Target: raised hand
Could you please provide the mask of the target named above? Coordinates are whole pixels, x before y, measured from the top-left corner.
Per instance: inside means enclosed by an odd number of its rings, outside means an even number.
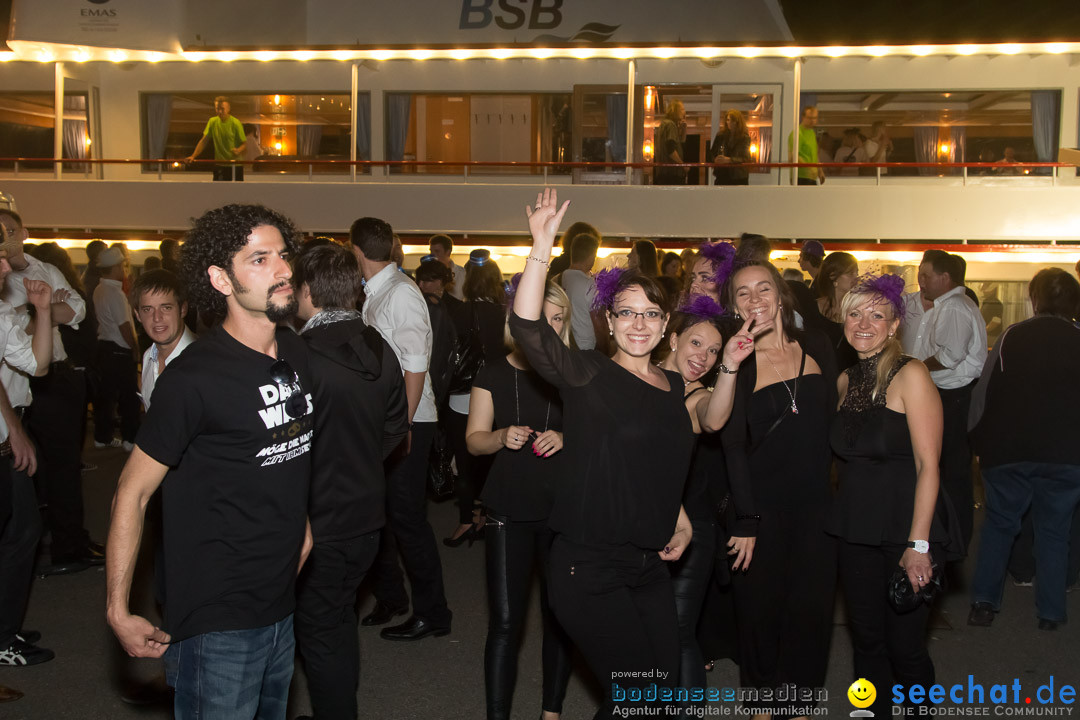
[[[28,301],[36,308],[43,311],[49,311],[52,300],[52,288],[45,282],[38,280],[32,280],[24,277],[23,281]]]
[[[761,330],[753,328],[754,318],[747,318],[740,330],[728,341],[724,348],[722,361],[729,370],[736,370],[745,359],[753,354],[755,349],[754,342],[754,337]]]
[[[542,193],[538,193],[535,206],[526,206],[526,213],[529,219],[529,227],[536,247],[552,248],[561,222],[570,203],[569,199],[558,207],[557,192],[554,188],[546,188]]]

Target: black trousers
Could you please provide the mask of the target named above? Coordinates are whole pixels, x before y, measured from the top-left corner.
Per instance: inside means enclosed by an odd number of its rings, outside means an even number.
[[[213,172],[213,180],[216,181],[244,181],[244,169],[242,165],[227,165],[215,165]]]
[[[97,442],[107,444],[112,441],[115,424],[114,410],[118,407],[121,420],[120,425],[122,440],[133,443],[139,427],[141,406],[138,393],[136,364],[131,350],[112,342],[99,340],[97,355],[97,368],[100,378],[100,387],[94,410],[94,437]]]
[[[717,535],[717,523],[706,520],[693,520],[691,524],[693,533],[692,542],[678,562],[670,564],[679,630],[679,641],[681,653],[680,664],[679,686],[686,688],[704,688],[708,686],[704,667],[705,661],[697,639],[698,625],[715,562]]]
[[[877,696],[871,710],[877,718],[890,718],[892,693],[890,689],[895,682],[910,687],[913,683],[928,687],[935,682],[934,667],[926,648],[926,634],[930,608],[925,604],[907,614],[898,614],[886,600],[887,582],[897,566],[905,548],[897,546],[867,546],[838,541],[839,573],[854,650],[853,679],[866,678],[877,688]]]
[[[818,688],[824,686],[832,628],[836,578],[836,558],[835,541],[823,532],[824,507],[808,507],[800,510],[762,510],[752,561],[748,570],[734,573],[732,579],[739,637],[740,672],[743,687],[776,688],[792,682],[799,688]]]
[[[359,647],[355,606],[357,591],[377,555],[379,543],[379,532],[375,531],[352,539],[315,543],[299,580],[296,610],[294,615],[296,643],[305,664],[314,716],[320,720],[354,720],[358,717],[357,694],[360,666]]]
[[[38,471],[35,478],[45,509],[45,520],[51,536],[50,556],[54,562],[79,558],[85,554],[89,537],[84,525],[84,506],[81,471],[82,427],[86,404],[86,386],[84,377],[66,362],[52,363],[48,375],[31,379],[32,403],[27,413],[27,427],[37,446]]]
[[[810,186],[811,185],[815,186],[819,184],[817,179],[799,177],[797,180],[797,185],[801,186],[806,185]]]
[[[541,601],[543,624],[542,660],[543,674],[542,710],[560,714],[572,668],[568,638],[551,611],[545,574],[554,535],[545,520],[518,522],[501,515],[489,513],[485,529],[485,543],[489,614],[488,634],[485,645],[485,683],[488,720],[508,720],[511,716],[511,707],[518,666],[518,656],[533,573],[538,568],[541,572]]]
[[[458,477],[454,489],[454,494],[459,510],[459,523],[464,524],[472,523],[477,499],[481,493],[494,456],[475,456],[468,452],[465,438],[466,434],[468,416],[449,409],[442,415],[455,457],[458,473]]]
[[[37,545],[41,534],[41,519],[33,480],[24,472],[14,471],[10,457],[2,457],[0,461],[0,492],[5,496],[0,501],[0,511],[6,506],[9,510],[6,521],[0,514],[0,651],[9,647],[21,626],[26,610],[32,578]]]
[[[677,686],[679,666],[679,635],[670,571],[657,552],[628,546],[615,548],[579,545],[558,534],[552,546],[549,570],[549,599],[555,615],[582,654],[602,688],[604,703],[597,717],[616,716],[617,709],[643,705],[631,700],[635,691]],[[651,702],[647,706],[660,707],[661,703]]]
[[[965,550],[969,547],[973,532],[974,514],[974,501],[971,447],[968,440],[967,421],[972,391],[974,383],[964,387],[950,390],[938,389],[943,409],[943,431],[941,455],[939,464],[941,485],[951,500],[955,510],[962,535]]]
[[[442,570],[434,533],[426,515],[426,487],[429,456],[435,430],[435,422],[418,422],[413,425],[411,453],[388,462],[386,467],[387,485],[387,527],[384,531],[378,555],[373,568],[373,593],[377,600],[392,607],[408,606],[408,599],[397,557],[400,551],[412,590],[413,614],[436,625],[450,626],[452,615],[446,601]]]

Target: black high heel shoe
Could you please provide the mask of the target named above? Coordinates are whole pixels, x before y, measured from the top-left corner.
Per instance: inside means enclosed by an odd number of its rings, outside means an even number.
[[[470,548],[477,538],[478,534],[476,526],[471,526],[463,533],[456,538],[447,537],[442,540],[443,544],[449,547],[457,547],[467,541]]]

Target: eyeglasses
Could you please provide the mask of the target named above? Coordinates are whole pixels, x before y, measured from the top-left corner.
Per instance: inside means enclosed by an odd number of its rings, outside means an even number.
[[[642,317],[646,321],[654,322],[662,318],[663,314],[660,310],[650,310],[642,312],[636,312],[626,308],[612,312],[617,318],[625,320],[631,320],[638,316]]]
[[[290,418],[297,419],[306,415],[308,411],[308,406],[304,391],[300,383],[298,374],[285,359],[279,359],[270,367],[270,375],[272,380],[279,385],[289,388],[291,392],[285,402],[285,409]]]

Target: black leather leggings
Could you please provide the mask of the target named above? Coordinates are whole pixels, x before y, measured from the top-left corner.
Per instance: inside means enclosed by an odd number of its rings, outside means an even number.
[[[680,671],[679,686],[685,688],[704,688],[708,686],[704,666],[705,662],[697,640],[698,623],[714,565],[717,533],[716,523],[706,520],[692,520],[693,536],[692,542],[678,562],[670,565],[679,627],[680,657]]]
[[[485,540],[489,610],[489,627],[485,647],[485,683],[488,720],[508,720],[516,681],[519,648],[534,568],[541,571],[541,602],[543,622],[542,663],[543,671],[542,710],[560,713],[571,672],[569,641],[550,610],[547,595],[546,570],[553,534],[545,521],[516,522],[489,512],[485,528]]]

